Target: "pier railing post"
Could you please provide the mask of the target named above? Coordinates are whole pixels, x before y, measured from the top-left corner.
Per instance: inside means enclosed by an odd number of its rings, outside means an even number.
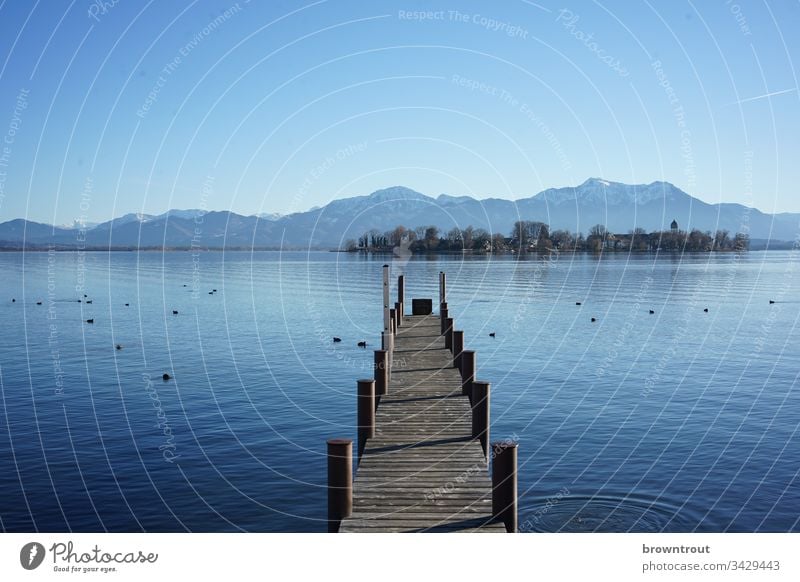
[[[446,320],[448,316],[448,310],[447,303],[440,303],[440,310],[441,334],[444,335],[446,328]]]
[[[398,275],[398,286],[397,290],[398,294],[398,302],[403,303],[405,298],[405,284],[404,286],[405,279],[404,275]]]
[[[399,275],[397,284],[398,286],[397,290],[400,315],[399,318],[399,324],[402,325],[403,318],[404,314],[405,294],[405,279],[404,275]]]
[[[388,394],[389,378],[388,352],[383,349],[374,351],[374,373],[375,383],[376,405],[377,408],[377,399],[381,396]]]
[[[389,331],[391,322],[390,321],[389,305],[390,301],[389,276],[389,265],[385,264],[383,267],[383,332]]]
[[[396,302],[394,307],[395,317],[395,324],[396,328],[402,326],[403,311],[403,307],[401,302]]]
[[[472,435],[474,439],[479,439],[485,455],[488,455],[488,450],[490,419],[490,382],[474,380],[472,383]]]
[[[516,533],[518,529],[518,492],[517,469],[517,443],[502,441],[492,443],[492,512],[494,518],[502,521],[505,525],[507,532]]]
[[[367,439],[375,437],[375,387],[376,383],[374,379],[363,379],[357,381],[357,411],[358,433],[358,459],[362,455]]]
[[[444,271],[440,271],[439,276],[439,303],[441,304],[447,302],[446,295],[446,275]]]
[[[462,351],[461,362],[462,390],[462,394],[469,396],[471,401],[472,395],[472,386],[476,372],[476,351],[464,350],[466,351]]]
[[[453,329],[454,325],[453,318],[448,317],[446,320],[445,329],[445,348],[452,352],[453,348]]]
[[[390,308],[389,312],[390,314],[390,326],[389,330],[393,335],[396,334],[396,312],[394,308]]]
[[[461,330],[453,330],[453,366],[461,373],[461,360],[463,351],[464,339],[464,332]]]
[[[388,357],[388,380],[391,381],[391,374],[393,363],[394,339],[394,335],[389,332],[383,332],[382,335],[382,350],[386,350]],[[387,391],[388,389],[388,382],[387,384]]]
[[[327,445],[328,493],[328,533],[337,533],[342,520],[352,515],[353,499],[352,476],[352,439],[328,439]]]

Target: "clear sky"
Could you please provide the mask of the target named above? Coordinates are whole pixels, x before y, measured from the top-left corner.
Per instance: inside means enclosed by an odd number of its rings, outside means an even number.
[[[192,2],[5,0],[0,11],[0,221],[20,217],[62,225],[80,217],[97,222],[130,212],[160,213],[170,208],[228,209],[244,214],[302,211],[340,197],[365,194],[387,186],[404,185],[425,193],[521,199],[547,188],[579,184],[590,176],[638,184],[666,179],[706,202],[740,202],[767,211],[800,211],[800,95],[798,91],[800,2],[729,1],[497,2],[200,1]]]

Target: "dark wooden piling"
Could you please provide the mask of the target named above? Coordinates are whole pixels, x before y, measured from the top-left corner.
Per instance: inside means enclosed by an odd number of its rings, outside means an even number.
[[[444,338],[445,336],[445,348],[448,350],[453,351],[453,329],[454,325],[453,318],[448,317],[446,320],[445,327]]]
[[[383,285],[382,289],[383,293],[383,332],[389,332],[391,323],[390,320],[390,293],[389,284],[390,268],[388,264],[384,264],[383,267]]]
[[[375,418],[376,402],[375,387],[376,383],[374,379],[363,379],[357,381],[357,412],[358,434],[358,457],[360,458],[367,441],[367,439],[375,437]]]
[[[414,298],[412,301],[412,315],[414,316],[429,315],[433,313],[433,304],[432,299],[427,299]]]
[[[476,352],[469,350],[462,351],[461,364],[462,390],[462,394],[468,396],[471,401],[472,395],[472,386],[476,372]]]
[[[464,332],[461,330],[453,330],[453,366],[460,372],[462,371],[461,364],[461,358],[463,350],[464,342]]]
[[[394,308],[396,323],[396,328],[402,325],[403,308],[401,302],[396,302]]]
[[[398,278],[397,287],[398,305],[396,306],[399,312],[398,325],[401,326],[403,322],[403,318],[405,314],[404,310],[405,300],[405,279],[404,275],[399,275]]]
[[[518,529],[518,492],[517,469],[517,443],[502,441],[493,443],[492,448],[492,506],[493,516],[504,523],[507,531],[511,533],[516,533]]]
[[[388,352],[382,349],[374,351],[374,367],[375,389],[376,399],[388,393],[389,377]]]
[[[394,346],[394,334],[390,332],[382,332],[382,350],[387,351],[388,361],[388,376],[390,382],[391,380],[391,374],[393,362]]]
[[[341,521],[352,514],[353,504],[352,450],[352,439],[328,439],[327,444],[328,488],[328,532],[339,532]]]
[[[440,306],[440,314],[441,330],[441,334],[444,335],[446,328],[446,320],[448,317],[448,310],[447,303],[441,303]]]
[[[404,275],[398,275],[398,285],[397,289],[398,295],[398,302],[402,304],[405,302],[405,279]]]
[[[446,272],[439,272],[439,304],[446,303],[447,300],[446,295]]]
[[[487,449],[489,438],[490,414],[490,382],[474,380],[472,383],[472,397],[471,401],[472,411],[472,436],[480,441],[484,454],[489,454]]]

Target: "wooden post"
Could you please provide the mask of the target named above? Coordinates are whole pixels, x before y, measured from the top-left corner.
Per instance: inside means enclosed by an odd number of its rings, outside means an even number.
[[[454,325],[453,318],[448,317],[446,320],[445,333],[445,348],[452,352],[453,348],[453,329]]]
[[[405,283],[404,275],[398,275],[398,286],[397,290],[398,296],[398,302],[404,305],[405,299],[405,288],[404,281]]]
[[[439,273],[439,292],[440,290],[439,296],[440,296],[439,300],[440,304],[447,302],[446,295],[446,275],[443,271]]]
[[[374,371],[375,383],[376,405],[377,407],[377,398],[384,395],[388,394],[389,378],[388,353],[387,350],[375,350],[374,355]]]
[[[487,449],[489,438],[490,416],[490,382],[474,380],[472,384],[472,435],[474,439],[479,439],[485,455],[489,455]]]
[[[388,264],[384,264],[383,267],[383,308],[384,312],[383,315],[384,321],[383,330],[384,332],[389,331],[391,322],[390,321],[389,304],[390,300],[389,293],[389,280],[390,268]]]
[[[388,355],[388,375],[389,381],[391,378],[391,373],[393,362],[394,340],[394,335],[388,332],[384,332],[382,335],[382,349],[386,351]],[[387,385],[387,391],[388,389],[388,383]]]
[[[446,328],[446,320],[448,316],[448,312],[447,303],[440,303],[440,308],[441,334],[444,335]]]
[[[453,366],[461,373],[461,359],[463,351],[464,339],[464,332],[461,330],[453,330]]]
[[[358,433],[358,457],[361,458],[367,439],[375,437],[375,379],[363,379],[357,381],[357,411]]]
[[[466,350],[462,352],[461,363],[462,387],[462,394],[469,396],[471,401],[472,395],[472,386],[476,372],[476,352],[474,351]]]
[[[402,324],[403,310],[402,303],[398,301],[395,303],[394,308],[396,323],[395,321],[396,327],[400,327]]]
[[[390,311],[390,330],[392,334],[396,334],[396,311],[394,308],[390,308],[389,313]]]
[[[328,533],[337,533],[342,520],[352,515],[353,500],[352,477],[352,439],[328,439],[327,444],[328,488]]]
[[[510,442],[495,442],[492,446],[493,461],[492,466],[492,512],[494,518],[503,521],[508,533],[516,533],[518,529],[518,513],[517,444]]]

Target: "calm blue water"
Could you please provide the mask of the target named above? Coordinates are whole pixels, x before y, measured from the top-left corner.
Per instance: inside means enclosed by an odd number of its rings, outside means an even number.
[[[355,435],[355,379],[370,375],[372,352],[355,347],[358,340],[379,344],[381,257],[374,259],[335,253],[178,253],[0,254],[0,395],[0,528],[5,530],[160,531],[325,531],[325,438]],[[478,356],[479,376],[492,382],[492,437],[516,437],[520,443],[520,522],[522,529],[552,531],[800,531],[800,397],[798,387],[800,364],[800,265],[791,253],[753,253],[743,256],[562,256],[554,261],[538,258],[419,259],[395,264],[393,274],[406,273],[408,297],[437,297],[437,271],[447,271],[451,312]],[[78,303],[84,292],[93,303]]]

